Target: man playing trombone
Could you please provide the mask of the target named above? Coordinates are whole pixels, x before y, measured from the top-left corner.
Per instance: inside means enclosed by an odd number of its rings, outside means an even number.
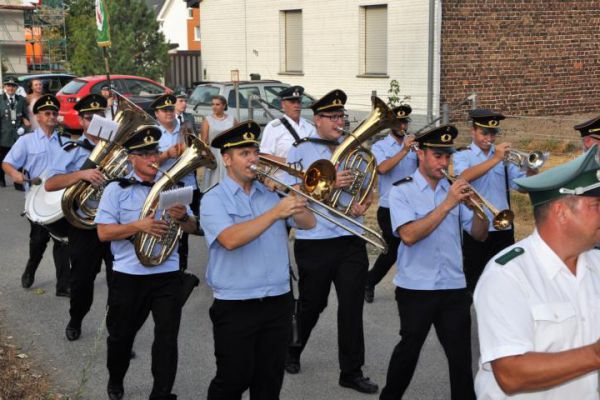
[[[71,263],[70,288],[71,293],[69,314],[70,318],[65,331],[66,336],[69,341],[77,340],[81,334],[81,326],[83,319],[90,309],[93,299],[95,277],[100,270],[103,259],[105,264],[107,281],[110,284],[110,273],[112,269],[112,255],[110,251],[110,243],[100,243],[95,227],[88,229],[82,229],[69,224],[68,236],[69,240],[69,255]],[[89,94],[77,102],[74,107],[78,114],[79,121],[84,131],[79,141],[75,142],[69,142],[63,146],[63,150],[49,167],[48,174],[48,179],[45,183],[46,191],[55,191],[67,188],[83,180],[95,186],[100,186],[104,184],[104,174],[96,168],[81,169],[98,142],[98,138],[88,134],[87,130],[94,115],[103,116],[107,105],[106,99],[98,94]],[[90,207],[97,208],[97,200],[90,200],[96,203]]]
[[[397,271],[394,281],[401,328],[400,333],[401,339],[394,349],[389,364],[386,382],[381,394],[380,400],[394,400],[402,398],[412,379],[423,344],[433,324],[448,360],[452,400],[475,400],[471,367],[471,339],[470,298],[465,288],[466,284],[462,266],[461,233],[463,229],[471,234],[476,240],[484,240],[487,235],[487,221],[471,212],[462,202],[466,201],[474,194],[465,180],[457,178],[452,185],[444,178],[454,147],[454,140],[458,133],[455,127],[446,125],[428,131],[417,138],[419,167],[412,175],[397,183],[390,191],[389,200],[393,232],[401,239],[397,257]]]
[[[107,324],[107,363],[109,377],[107,389],[109,400],[121,400],[124,393],[123,381],[129,365],[132,346],[136,335],[152,311],[155,335],[152,350],[152,371],[154,382],[150,398],[154,400],[166,400],[176,398],[171,392],[177,371],[177,339],[180,323],[182,282],[177,251],[173,251],[162,264],[150,268],[142,265],[136,254],[133,237],[141,232],[160,237],[169,231],[169,223],[161,219],[155,219],[153,214],[140,220],[140,213],[157,175],[156,163],[158,163],[160,130],[153,126],[141,126],[124,145],[129,151],[129,160],[133,170],[128,179],[110,183],[104,190],[95,218],[99,239],[104,242],[110,241],[114,259],[112,280],[109,286]],[[187,233],[197,230],[196,220],[187,206],[176,204],[166,211]]]
[[[469,182],[477,192],[499,210],[510,209],[510,189],[517,189],[513,179],[537,173],[537,170],[520,168],[513,164],[506,161],[511,151],[511,143],[506,142],[496,145],[495,142],[501,131],[499,127],[501,120],[505,119],[504,115],[485,109],[476,109],[470,111],[472,143],[465,149],[454,154],[454,173]],[[468,290],[472,293],[486,264],[492,256],[508,246],[514,243],[514,228],[511,223],[507,229],[501,230],[495,228],[492,222],[494,217],[488,211],[489,225],[489,233],[487,239],[482,243],[475,241],[469,233],[465,232],[463,241],[464,267]]]
[[[214,138],[211,145],[220,150],[227,173],[221,182],[205,193],[202,201],[201,222],[209,251],[209,261],[206,274],[207,282],[212,288],[215,299],[210,309],[210,317],[213,324],[214,342],[217,370],[208,390],[208,399],[240,399],[244,391],[249,390],[251,399],[278,399],[283,380],[284,366],[292,316],[292,297],[290,291],[287,222],[301,229],[311,229],[315,224],[314,216],[306,208],[306,199],[292,195],[282,199],[256,180],[260,127],[254,121],[245,121],[223,132]]]
[[[299,275],[299,300],[300,308],[298,318],[300,329],[301,347],[290,347],[288,360],[286,362],[286,372],[293,373],[300,373],[300,356],[321,313],[325,309],[332,282],[335,286],[338,300],[338,344],[340,367],[339,385],[365,393],[376,393],[379,387],[362,374],[365,352],[362,314],[364,301],[364,291],[368,266],[368,261],[365,243],[362,239],[349,233],[332,222],[326,220],[319,216],[316,227],[310,230],[297,232],[294,248]],[[317,131],[299,146],[290,148],[287,161],[292,164],[303,164],[304,169],[313,162],[322,159],[329,160],[338,144],[344,122],[344,107],[347,97],[340,89],[331,91],[313,104],[314,120]],[[348,170],[337,171],[336,188],[348,187],[353,181],[352,172]],[[360,218],[366,211],[370,204],[370,196],[364,204],[354,203],[350,214],[355,218]],[[343,224],[347,224],[339,217],[331,216]],[[296,178],[291,180],[293,184],[299,183]]]

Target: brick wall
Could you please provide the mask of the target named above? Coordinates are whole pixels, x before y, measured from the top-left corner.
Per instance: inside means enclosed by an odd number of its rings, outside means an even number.
[[[441,85],[441,101],[451,104],[458,102],[474,91],[479,95],[478,101],[479,105],[496,109],[514,115],[548,115],[599,111],[600,107],[600,2],[596,0],[450,0],[442,2]]]

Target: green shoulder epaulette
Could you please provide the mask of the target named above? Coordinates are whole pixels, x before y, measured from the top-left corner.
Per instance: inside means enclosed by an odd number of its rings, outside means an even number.
[[[525,252],[523,248],[519,247],[514,248],[503,255],[495,259],[495,262],[501,265],[505,265],[506,264],[513,259],[521,255]]]
[[[392,184],[395,186],[397,186],[404,183],[410,182],[414,179],[410,176],[408,176],[404,178],[397,181]]]

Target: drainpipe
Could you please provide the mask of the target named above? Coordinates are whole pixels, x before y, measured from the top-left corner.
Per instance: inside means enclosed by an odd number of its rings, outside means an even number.
[[[427,78],[427,123],[431,123],[433,120],[433,108],[434,74],[435,40],[435,0],[429,0],[429,15],[428,38],[428,55]]]

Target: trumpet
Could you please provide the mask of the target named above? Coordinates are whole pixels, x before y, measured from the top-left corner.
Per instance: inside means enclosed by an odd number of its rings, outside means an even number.
[[[262,153],[259,157],[259,164],[249,167],[263,179],[267,178],[272,180],[279,185],[285,188],[285,192],[279,190],[278,193],[286,196],[292,192],[322,207],[329,213],[348,222],[356,227],[365,230],[366,234],[341,223],[324,212],[313,207],[307,206],[308,209],[319,216],[380,249],[383,254],[387,253],[387,245],[382,236],[372,229],[356,221],[342,212],[324,202],[330,195],[334,189],[334,185],[336,178],[336,170],[333,164],[327,160],[318,160],[311,164],[306,171],[276,160]],[[302,182],[300,190],[286,184],[275,176],[276,171],[283,171],[294,177],[300,178]]]
[[[515,150],[510,149],[507,153],[505,157],[505,162],[510,162],[516,165],[522,169],[528,168],[529,169],[538,169],[542,167],[549,156],[549,152],[533,151],[528,153],[523,151]]]
[[[509,209],[507,209],[500,211],[496,208],[488,201],[481,196],[472,186],[469,186],[469,190],[472,194],[468,201],[475,214],[482,219],[489,220],[486,214],[485,209],[487,208],[493,216],[493,220],[492,223],[495,229],[502,230],[509,228],[511,226],[514,219],[514,213]],[[457,178],[449,174],[447,170],[442,169],[442,173],[451,183],[455,182]]]

